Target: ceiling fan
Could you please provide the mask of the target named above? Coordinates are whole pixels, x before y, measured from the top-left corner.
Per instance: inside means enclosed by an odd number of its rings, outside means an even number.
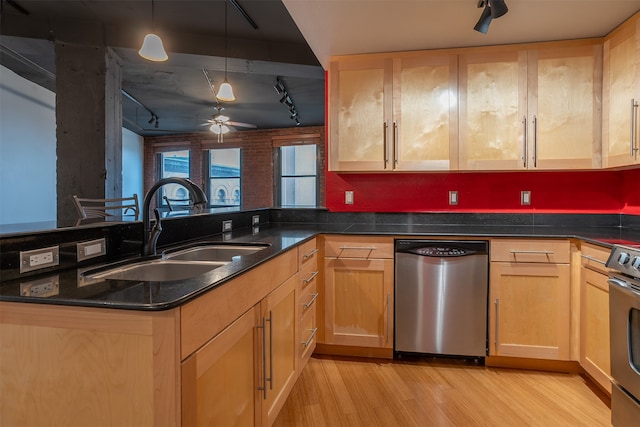
[[[206,69],[202,69],[203,73],[216,100],[216,104],[214,108],[216,112],[207,122],[202,124],[202,126],[209,126],[210,131],[217,135],[218,135],[218,142],[223,142],[223,135],[230,132],[235,127],[253,128],[254,129],[258,127],[252,124],[239,122],[231,121],[229,117],[223,114],[222,111],[224,108],[217,99],[215,95],[215,91]]]

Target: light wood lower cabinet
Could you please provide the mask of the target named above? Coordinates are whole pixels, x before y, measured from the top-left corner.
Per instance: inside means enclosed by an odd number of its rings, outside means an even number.
[[[581,246],[582,258],[581,276],[580,317],[580,363],[584,370],[605,390],[611,393],[611,387],[609,319],[609,291],[605,263],[611,250],[586,244]]]
[[[256,328],[260,323],[260,304],[251,309],[189,358],[182,363],[182,426],[222,425],[229,426],[247,426],[260,425],[261,419],[260,405],[262,394],[256,387],[261,371],[260,348],[262,344],[257,338]]]
[[[336,236],[328,236],[325,245],[326,256],[330,254],[337,254],[336,258],[325,257],[324,298],[325,329],[324,334],[326,344],[393,349],[393,343],[393,240],[381,238],[360,238]],[[390,258],[376,258],[376,256],[387,256]]]
[[[570,360],[570,286],[569,241],[555,240],[494,240],[491,247],[489,324],[490,348],[490,356],[507,356],[540,359],[559,360]],[[527,260],[520,263],[519,259]]]

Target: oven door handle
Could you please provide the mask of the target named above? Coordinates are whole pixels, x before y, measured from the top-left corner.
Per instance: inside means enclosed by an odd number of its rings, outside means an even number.
[[[608,283],[612,285],[616,285],[621,287],[624,288],[629,288],[628,284],[624,281],[616,278],[609,277],[607,280]]]

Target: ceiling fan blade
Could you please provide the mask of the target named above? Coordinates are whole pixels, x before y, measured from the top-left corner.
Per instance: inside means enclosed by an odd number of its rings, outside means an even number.
[[[253,129],[257,128],[257,126],[253,124],[243,123],[241,122],[229,121],[225,123],[228,125],[229,125],[248,128],[253,128]]]

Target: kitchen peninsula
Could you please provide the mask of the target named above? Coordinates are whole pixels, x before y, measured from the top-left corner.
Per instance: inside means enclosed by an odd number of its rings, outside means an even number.
[[[29,237],[19,235],[2,237],[3,282],[0,288],[2,336],[2,392],[16,397],[1,411],[6,422],[21,420],[28,424],[46,418],[68,424],[74,420],[95,420],[95,413],[103,413],[104,424],[187,425],[199,417],[215,416],[238,407],[249,408],[245,416],[255,419],[255,425],[271,425],[304,365],[303,350],[317,343],[323,352],[348,354],[349,349],[326,343],[325,326],[324,250],[323,235],[391,240],[396,237],[417,238],[561,239],[571,243],[572,261],[584,243],[607,248],[614,242],[626,241],[640,244],[640,226],[636,217],[620,215],[422,214],[335,214],[322,210],[282,210],[274,209],[232,214],[238,226],[228,235],[217,233],[193,237],[187,242],[173,239],[190,224],[198,223],[201,229],[214,229],[216,223],[229,216],[203,215],[166,221],[162,250],[200,241],[238,244],[267,243],[269,247],[208,273],[180,282],[144,283],[106,280],[98,283],[82,284],[81,272],[106,262],[130,258],[132,254],[112,253],[106,258],[78,264],[67,251],[75,246],[76,230],[48,232]],[[248,364],[254,374],[245,379],[250,387],[234,389],[245,403],[217,408],[212,415],[200,399],[203,389],[215,394],[217,381],[229,381],[225,387],[238,383],[240,377],[227,378],[228,368],[205,369],[217,360]],[[14,260],[18,246],[27,249],[50,244],[57,238],[62,249],[60,269],[20,277]],[[274,319],[274,342],[301,343],[293,353],[264,354],[264,318]],[[110,242],[123,242],[122,236],[140,224],[116,224],[106,227],[86,227],[83,235],[101,234]],[[49,296],[21,296],[26,283],[46,283],[53,274],[58,277],[59,288]],[[579,339],[578,325],[572,325],[568,362],[577,367]],[[310,335],[300,308],[315,301],[315,333]],[[271,372],[271,356],[275,364],[276,391],[263,398],[265,373]],[[223,355],[230,348],[246,348],[239,353],[250,357],[226,359]],[[391,357],[390,351],[370,349],[372,355]],[[572,293],[571,310],[578,308],[580,299]],[[261,216],[257,228],[249,225],[254,214]],[[204,372],[218,372],[215,384]],[[575,290],[575,275],[567,285]],[[284,337],[277,338],[277,331],[284,331]],[[39,390],[39,397],[32,397],[33,390]],[[307,257],[315,264],[309,270]],[[307,295],[319,294],[312,301]],[[60,388],[69,390],[60,396]]]

